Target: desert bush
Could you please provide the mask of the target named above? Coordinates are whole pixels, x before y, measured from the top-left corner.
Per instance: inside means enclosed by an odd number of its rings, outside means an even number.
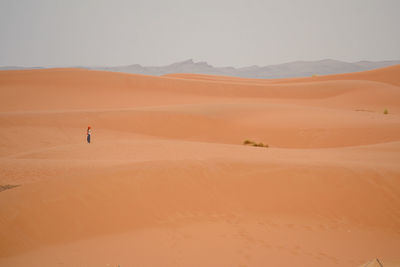
[[[242,143],[245,145],[255,144],[254,143],[254,142],[249,140],[246,140]]]
[[[257,147],[266,147],[266,148],[270,146],[266,144],[261,143],[263,142],[257,143],[255,142],[250,140],[246,140],[242,143],[245,145],[251,145]]]
[[[7,184],[5,185],[0,185],[0,191],[5,191],[3,190],[11,189],[20,185],[13,185]]]
[[[389,109],[385,109],[383,113],[385,114],[385,115],[389,113],[388,110]]]

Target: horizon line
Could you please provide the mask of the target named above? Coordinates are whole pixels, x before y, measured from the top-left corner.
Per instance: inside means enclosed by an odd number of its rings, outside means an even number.
[[[189,59],[177,61],[168,64],[158,65],[143,65],[139,63],[126,64],[116,65],[86,65],[82,64],[72,65],[37,65],[33,66],[17,65],[0,65],[0,68],[28,68],[32,69],[39,68],[72,68],[89,67],[93,68],[100,67],[107,67],[111,68],[118,67],[124,67],[137,65],[143,67],[164,67],[180,63],[191,62],[194,64],[205,63],[211,67],[220,68],[229,67],[237,69],[245,68],[250,67],[261,67],[282,65],[292,63],[308,63],[326,61],[333,61],[352,64],[363,62],[374,62],[372,63],[381,62],[385,62],[400,61],[400,59],[375,60],[368,60],[348,61],[329,58],[325,58],[316,60],[300,60],[286,61],[281,63],[262,65],[258,65],[256,64],[243,66],[239,67],[235,67],[227,65],[217,66],[211,64],[206,61],[199,60],[197,61],[193,60],[193,58],[189,58]]]

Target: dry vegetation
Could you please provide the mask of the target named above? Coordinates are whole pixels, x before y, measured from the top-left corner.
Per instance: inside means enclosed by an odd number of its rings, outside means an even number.
[[[8,189],[11,189],[20,185],[13,185],[7,184],[5,185],[0,185],[0,192]]]
[[[270,146],[267,144],[263,144],[262,142],[258,143],[250,140],[246,140],[242,143],[245,145],[249,145],[257,147],[263,147],[267,148]]]

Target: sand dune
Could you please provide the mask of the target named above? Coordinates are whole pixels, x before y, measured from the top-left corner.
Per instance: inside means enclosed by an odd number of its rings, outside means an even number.
[[[295,79],[263,80],[188,74],[177,74],[160,77],[71,69],[0,71],[0,185],[21,185],[0,190],[0,266],[174,266],[361,266],[378,257],[382,263],[399,262],[400,230],[400,65],[367,72]],[[88,125],[93,126],[93,144],[85,143],[85,130]],[[247,139],[268,144],[268,148],[241,145]]]

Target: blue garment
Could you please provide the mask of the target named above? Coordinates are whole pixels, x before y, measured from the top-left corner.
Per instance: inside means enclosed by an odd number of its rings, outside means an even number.
[[[87,142],[90,144],[91,139],[90,141],[91,138],[91,135],[89,133],[87,136]]]

